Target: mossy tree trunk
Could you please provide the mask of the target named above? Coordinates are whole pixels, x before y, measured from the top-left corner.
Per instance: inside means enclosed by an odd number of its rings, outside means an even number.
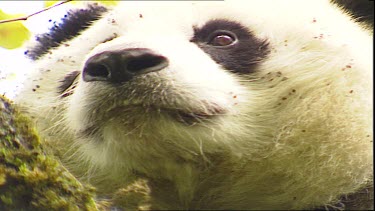
[[[30,122],[12,106],[11,102],[1,96],[0,99],[0,210],[97,210],[97,206],[94,200],[94,189],[90,187],[84,186],[78,181],[55,159],[51,156],[45,154],[36,133],[31,126]]]

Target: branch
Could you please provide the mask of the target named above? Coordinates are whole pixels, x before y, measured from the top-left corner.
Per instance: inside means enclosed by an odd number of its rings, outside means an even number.
[[[26,21],[29,18],[33,16],[48,10],[58,6],[66,3],[71,1],[73,0],[67,0],[63,1],[48,7],[36,12],[26,16],[12,19],[0,20],[0,24],[5,23],[19,21],[24,20],[22,21]]]

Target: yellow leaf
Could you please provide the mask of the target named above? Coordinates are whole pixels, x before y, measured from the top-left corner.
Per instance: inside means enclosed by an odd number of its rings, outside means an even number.
[[[113,6],[117,4],[119,2],[117,1],[109,1],[105,0],[103,1],[95,1],[100,3],[101,3],[101,4],[109,6]],[[47,7],[51,6],[57,3],[61,2],[63,1],[45,1],[44,6]],[[71,3],[75,4],[80,3],[84,3],[80,1],[70,1],[72,2],[68,2]]]
[[[65,2],[62,0],[58,1],[44,1],[44,7],[46,8],[54,5],[60,3]],[[69,1],[71,2],[66,2],[70,4],[71,3],[77,3],[77,1]]]
[[[12,22],[4,23],[0,24],[0,47],[5,47],[3,48],[12,49],[17,48],[22,46],[25,41],[29,39],[30,35],[30,33],[28,29],[20,22],[22,21],[16,21]],[[22,15],[10,15],[5,13],[0,10],[0,20],[12,19],[13,18],[18,17],[22,17]]]
[[[111,6],[113,6],[117,4],[119,2],[117,1],[96,1],[99,2],[104,5]]]
[[[61,1],[44,1],[44,7],[49,7]]]

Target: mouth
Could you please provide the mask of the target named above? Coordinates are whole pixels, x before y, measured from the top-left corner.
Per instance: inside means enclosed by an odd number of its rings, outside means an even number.
[[[187,111],[182,109],[172,108],[162,108],[154,106],[147,105],[129,105],[125,106],[119,106],[106,111],[104,116],[100,117],[101,121],[99,121],[97,117],[93,117],[97,120],[91,121],[95,124],[90,124],[78,133],[83,137],[95,135],[106,122],[116,118],[120,119],[124,127],[129,128],[137,128],[139,123],[146,122],[155,125],[154,119],[155,120],[168,118],[172,121],[178,122],[186,126],[192,126],[210,122],[214,121],[214,119],[224,115],[228,112],[225,109],[219,106],[214,106],[208,107],[204,110]]]
[[[148,119],[152,119],[156,118],[157,119],[162,117],[166,117],[189,126],[205,122],[226,114],[226,110],[218,105],[207,106],[203,109],[192,109],[170,108],[166,108],[150,105],[143,105],[134,105],[120,106],[113,109],[106,114],[111,117],[118,116],[119,113],[127,113],[127,116],[131,115],[135,118],[139,117],[140,121],[144,121]],[[135,121],[136,119],[131,118]]]
[[[207,120],[211,120],[218,117],[223,115],[226,113],[224,109],[219,107],[214,107],[216,108],[211,108],[205,111],[192,111],[188,112],[183,110],[169,110],[171,109],[166,110],[166,113],[170,116],[177,121],[187,125],[194,125],[200,123],[206,122]]]

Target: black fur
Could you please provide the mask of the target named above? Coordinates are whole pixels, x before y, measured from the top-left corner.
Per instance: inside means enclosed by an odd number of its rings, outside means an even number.
[[[37,36],[36,40],[38,43],[32,48],[26,51],[25,53],[30,59],[36,60],[47,53],[51,49],[58,46],[63,42],[71,39],[78,35],[82,31],[90,26],[92,22],[99,19],[101,15],[108,10],[104,7],[100,6],[96,4],[91,4],[86,8],[84,9],[70,10],[64,17],[61,24],[55,24],[50,30],[50,32]]]
[[[269,46],[267,40],[261,40],[253,35],[248,29],[237,22],[226,20],[212,20],[207,23],[201,28],[194,27],[194,35],[191,41],[195,43],[204,51],[212,57],[212,59],[229,71],[240,73],[250,73],[255,71],[255,65],[261,62],[269,53]],[[216,46],[209,44],[213,34],[214,35],[219,31],[230,32],[230,34],[234,34],[237,40],[233,45],[225,46]]]
[[[59,81],[61,83],[59,87],[58,88],[58,92],[59,94],[63,94],[63,92],[73,85],[74,80],[77,78],[80,73],[80,71],[74,71],[72,72],[71,72],[65,76],[63,80]]]
[[[373,26],[374,22],[374,1],[366,0],[331,0],[331,2],[336,4],[340,6],[344,9],[350,12],[355,19],[359,22],[369,24],[367,25]]]

